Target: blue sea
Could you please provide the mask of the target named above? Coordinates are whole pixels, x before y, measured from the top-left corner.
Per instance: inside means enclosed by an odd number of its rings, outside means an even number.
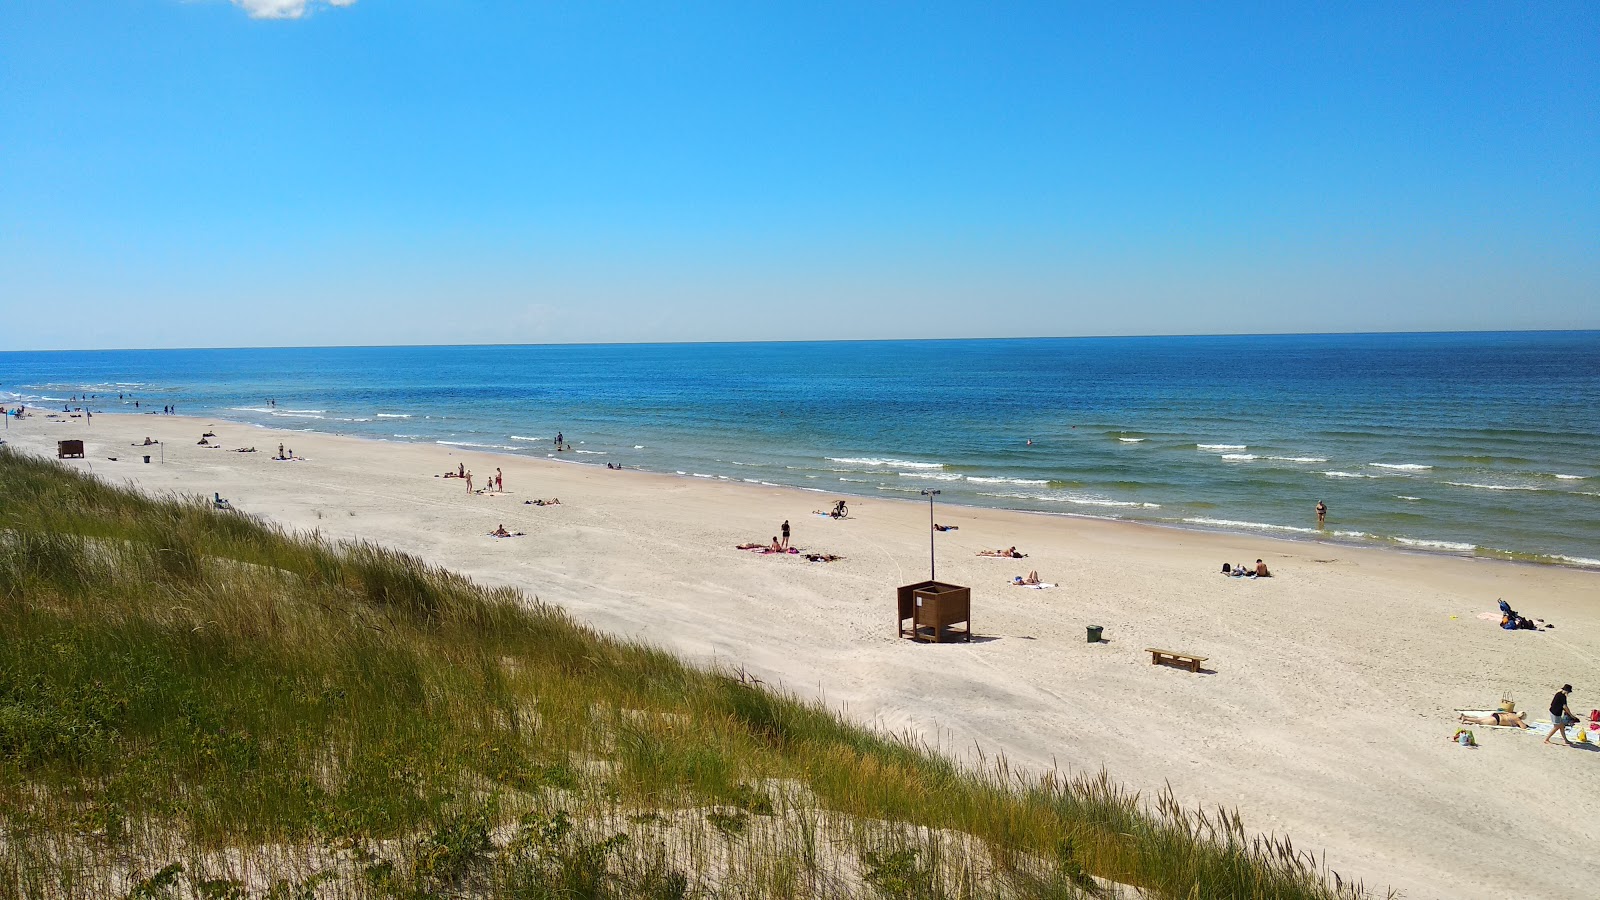
[[[1600,568],[1600,332],[1538,332],[770,343],[20,352],[0,354],[0,399],[57,407],[89,392],[93,410],[125,413],[176,404],[179,413],[265,426],[476,449],[600,466],[609,463],[686,477],[790,486],[833,495],[912,498],[936,488],[940,502]],[[1319,499],[1329,508],[1326,527],[1319,530],[1313,510]],[[575,449],[557,454],[551,439],[560,431]]]

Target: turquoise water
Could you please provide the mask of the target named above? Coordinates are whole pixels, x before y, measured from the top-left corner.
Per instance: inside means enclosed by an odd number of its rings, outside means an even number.
[[[98,411],[176,404],[180,413],[276,427],[475,448],[525,456],[556,456],[551,440],[559,429],[576,448],[558,458],[706,478],[792,486],[832,494],[918,498],[924,488],[942,491],[938,501],[1600,567],[1600,332],[1564,332],[719,344],[33,352],[0,354],[0,399],[58,407],[87,392]],[[1313,509],[1321,499],[1331,512],[1319,531]]]

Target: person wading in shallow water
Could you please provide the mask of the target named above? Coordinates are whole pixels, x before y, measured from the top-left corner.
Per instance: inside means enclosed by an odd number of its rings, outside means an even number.
[[[1319,528],[1324,525],[1327,509],[1323,501],[1319,500],[1316,505],[1317,524]]]

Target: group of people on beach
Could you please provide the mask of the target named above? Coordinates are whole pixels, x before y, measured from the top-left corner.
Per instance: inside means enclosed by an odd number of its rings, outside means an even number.
[[[1568,727],[1581,724],[1570,708],[1569,696],[1573,690],[1572,684],[1563,684],[1552,698],[1549,708],[1552,729],[1543,742],[1549,745],[1558,734],[1564,744],[1572,745],[1565,732]],[[1495,727],[1512,727],[1524,730],[1530,729],[1525,713],[1505,710],[1491,712],[1488,716],[1477,716],[1463,713],[1458,716],[1459,723]]]
[[[1221,574],[1232,577],[1240,577],[1263,578],[1272,576],[1269,569],[1262,559],[1258,558],[1253,566],[1246,564],[1240,564],[1236,565],[1224,562],[1221,567]]]

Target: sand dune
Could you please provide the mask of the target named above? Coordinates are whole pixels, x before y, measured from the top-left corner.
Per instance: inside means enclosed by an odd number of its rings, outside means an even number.
[[[1029,767],[1100,769],[1150,794],[1168,782],[1184,802],[1238,807],[1251,829],[1287,833],[1343,874],[1421,897],[1574,897],[1600,843],[1600,751],[1546,747],[1529,735],[1480,728],[1475,752],[1449,743],[1456,707],[1491,707],[1507,692],[1539,719],[1556,685],[1571,681],[1575,711],[1600,706],[1600,573],[989,510],[940,508],[936,517],[961,529],[936,535],[939,577],[974,587],[974,643],[923,646],[895,638],[893,587],[928,575],[928,509],[918,502],[850,498],[852,517],[839,522],[810,514],[832,501],[827,495],[416,445],[375,442],[177,417],[97,415],[91,425],[39,414],[3,433],[12,446],[43,453],[68,436],[86,440],[88,459],[62,463],[152,491],[219,492],[239,509],[328,535],[381,541],[493,583],[513,584],[602,628],[653,642],[703,663],[743,667],[768,682],[970,758],[976,747]],[[736,551],[742,541],[769,541],[786,518],[800,547],[845,557],[830,564]],[[1478,618],[1501,598],[1558,626],[1548,633],[1507,633]],[[497,465],[505,471],[507,494],[483,497],[440,475],[463,461],[481,485]],[[1150,665],[1146,645],[1208,655],[1205,675]],[[1251,582],[1219,576],[1220,562],[1265,559],[1277,577]],[[1034,568],[1057,589],[1020,591],[1004,582]],[[1030,555],[1025,561],[978,558],[977,549],[1015,544]],[[165,464],[139,462],[145,435],[164,441]],[[500,523],[527,536],[499,541],[485,536]],[[1086,644],[1087,624],[1104,625],[1107,644]],[[209,424],[225,450],[194,445]],[[280,439],[305,461],[273,461]],[[528,506],[522,501],[553,496],[562,506]]]

